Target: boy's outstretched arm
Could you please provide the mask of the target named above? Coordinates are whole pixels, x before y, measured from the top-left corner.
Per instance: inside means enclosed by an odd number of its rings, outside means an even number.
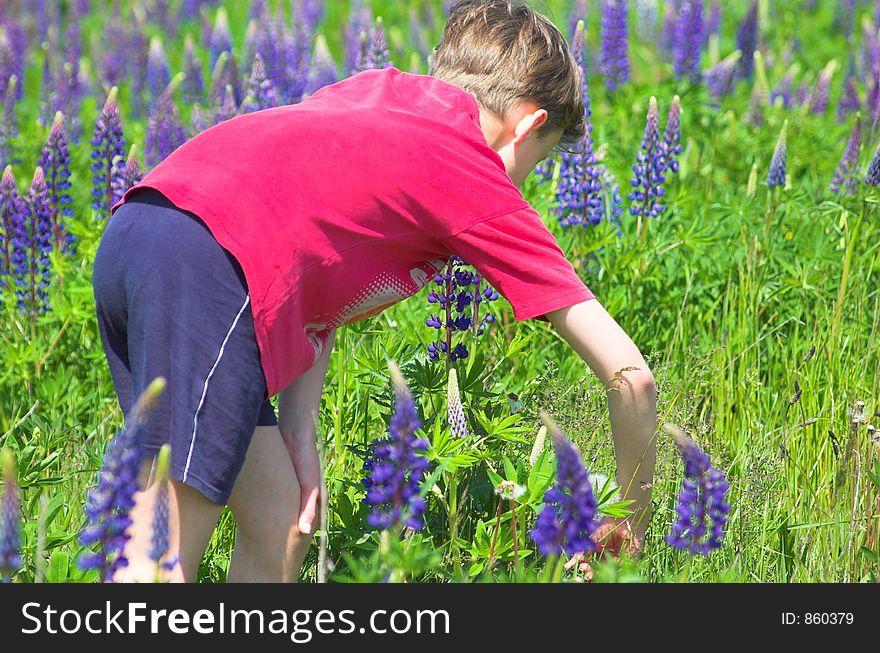
[[[634,500],[631,524],[636,535],[642,542],[650,518],[652,485],[656,459],[656,385],[652,374],[636,345],[595,298],[563,309],[547,313],[546,318],[589,366],[606,387],[611,425],[618,468],[618,480],[623,498]]]
[[[301,491],[301,504],[299,520],[299,530],[310,535],[315,517],[319,512],[321,469],[316,447],[316,428],[325,378],[329,365],[330,355],[335,339],[335,328],[328,337],[326,346],[311,368],[299,376],[279,394],[278,407],[279,428],[295,468]]]

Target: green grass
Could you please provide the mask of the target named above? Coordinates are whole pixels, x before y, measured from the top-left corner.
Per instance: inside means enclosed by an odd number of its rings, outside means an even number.
[[[864,424],[852,424],[854,402],[865,401],[865,422],[876,421],[880,373],[879,194],[872,189],[846,199],[829,194],[827,187],[851,126],[834,120],[841,75],[836,76],[825,116],[767,106],[761,128],[743,120],[751,88],[741,81],[735,94],[712,108],[703,89],[677,86],[652,44],[632,42],[634,81],[611,98],[596,73],[590,79],[595,139],[626,195],[649,96],[657,95],[663,119],[673,94],[681,95],[683,111],[681,172],[667,183],[668,209],[641,241],[626,215],[620,239],[609,229],[562,230],[550,212],[553,189],[527,181],[525,196],[540,210],[571,261],[595,251],[598,270],[578,270],[595,294],[646,354],[659,385],[659,421],[681,425],[728,475],[732,510],[725,546],[707,558],[691,558],[665,545],[682,471],[674,445],[660,430],[653,514],[641,560],[598,566],[597,581],[790,582],[854,582],[878,579],[878,483],[869,474],[880,452]],[[98,338],[90,280],[92,262],[103,225],[92,220],[89,207],[88,138],[101,98],[83,105],[83,143],[73,150],[76,257],[58,261],[50,295],[53,310],[32,320],[15,312],[8,292],[0,335],[0,441],[17,452],[23,489],[25,564],[16,581],[31,582],[40,568],[49,580],[92,580],[75,569],[85,493],[95,478],[107,440],[123,423]],[[540,409],[547,410],[578,445],[589,470],[614,475],[614,458],[604,390],[583,362],[545,322],[514,323],[509,306],[501,299],[493,308],[500,319],[472,349],[475,356],[457,365],[473,438],[461,450],[435,456],[456,471],[458,534],[455,543],[449,537],[450,474],[440,475],[429,498],[427,529],[400,549],[383,550],[414,581],[460,580],[486,557],[481,542],[494,525],[496,505],[488,470],[504,475],[504,455],[525,478]],[[438,437],[445,425],[445,368],[426,364],[425,294],[421,293],[374,318],[339,330],[328,374],[320,420],[330,504],[328,551],[335,580],[370,580],[368,562],[381,543],[366,533],[360,485],[364,447],[387,428],[391,398],[385,358],[399,361],[422,408],[427,436]],[[785,72],[782,55],[796,34],[807,47],[793,55],[810,82],[831,57],[846,65],[850,47],[834,28],[830,2],[811,15],[786,8],[768,24],[764,35],[776,62],[768,68],[771,85]],[[35,123],[40,63],[29,66],[14,169],[24,188],[47,132]],[[225,513],[202,563],[201,581],[223,581],[234,540],[234,520]],[[788,168],[791,187],[771,195],[765,175],[783,120],[789,119]],[[391,30],[391,47],[406,41],[407,3],[372,2]],[[514,570],[509,548],[493,571],[495,580],[533,580],[544,565],[525,553],[528,571]],[[740,3],[726,3],[721,57],[732,51]],[[321,27],[340,61],[342,11],[333,11]],[[143,121],[126,120],[127,94],[120,88],[128,142],[143,143]],[[227,2],[237,43],[244,37],[243,3]],[[523,505],[518,528],[521,552],[532,549],[525,533],[535,506]],[[754,198],[745,194],[751,164],[758,164],[759,182]],[[317,547],[313,547],[301,576],[316,578]],[[861,164],[872,155],[877,136],[868,129]],[[565,2],[549,2],[560,24],[566,24]],[[179,63],[183,33],[165,49]],[[515,393],[523,405],[514,423],[508,393]],[[38,516],[46,514],[45,543],[38,548]],[[597,43],[598,19],[589,16],[590,42]],[[509,540],[509,510],[498,541]],[[102,21],[96,14],[83,27]]]

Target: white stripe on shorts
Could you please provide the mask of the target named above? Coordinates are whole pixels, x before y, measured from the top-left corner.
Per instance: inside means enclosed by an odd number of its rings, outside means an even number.
[[[201,397],[197,408],[194,415],[192,436],[183,476],[182,481],[186,483],[188,472],[190,466],[197,434],[198,422],[198,414],[204,403],[208,387],[209,381],[219,363],[224,351],[225,345],[230,337],[242,314],[248,305],[250,298],[248,293],[244,302],[227,333],[221,346],[217,357],[208,375],[205,380]]]

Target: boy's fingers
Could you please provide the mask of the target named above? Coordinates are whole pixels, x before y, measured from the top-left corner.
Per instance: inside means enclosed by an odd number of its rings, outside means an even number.
[[[299,523],[299,530],[304,533],[311,533],[314,520],[317,513],[317,506],[319,498],[319,491],[317,487],[310,490],[302,487],[302,500]]]
[[[300,485],[301,495],[301,503],[298,524],[299,530],[304,533],[311,533],[315,518],[318,513],[318,505],[320,493],[320,465],[316,449],[313,444],[295,453],[294,458],[294,465]]]

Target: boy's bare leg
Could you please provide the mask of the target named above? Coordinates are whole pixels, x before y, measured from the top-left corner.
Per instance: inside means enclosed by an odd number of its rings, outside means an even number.
[[[290,455],[277,426],[257,426],[244,463],[234,486],[229,503],[238,526],[235,546],[227,578],[228,582],[296,582],[311,541],[311,534],[301,532],[297,526],[300,506],[300,485]]]
[[[135,493],[135,505],[130,512],[133,523],[129,530],[131,537],[124,550],[129,565],[116,572],[114,582],[154,582],[158,580],[170,582],[194,582],[205,550],[219,518],[223,507],[208,500],[197,490],[187,485],[171,480],[169,486],[169,551],[163,561],[177,559],[178,563],[171,570],[159,569],[157,563],[149,557],[152,544],[154,504],[158,488],[152,477],[153,459],[146,459],[141,466],[139,484],[142,488],[148,485],[147,490]]]

